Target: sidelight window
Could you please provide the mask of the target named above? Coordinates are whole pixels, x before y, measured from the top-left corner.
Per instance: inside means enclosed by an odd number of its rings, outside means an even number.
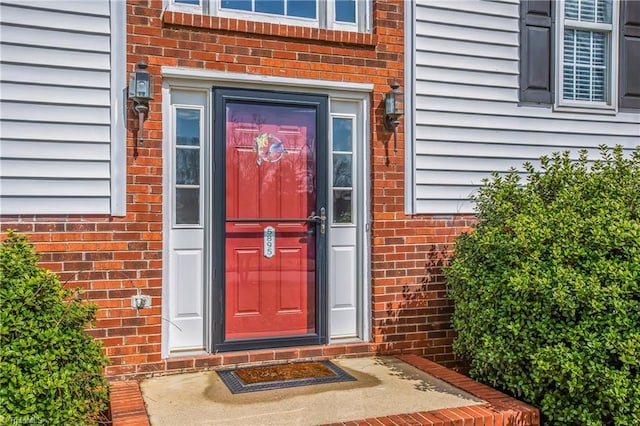
[[[202,185],[201,167],[202,161],[202,109],[180,107],[175,109],[175,146],[174,177],[175,187],[174,220],[176,225],[201,225]]]
[[[354,119],[351,117],[334,117],[332,118],[333,152],[332,159],[333,181],[332,187],[333,193],[333,222],[340,224],[349,224],[353,223],[353,171],[354,163],[353,159]]]

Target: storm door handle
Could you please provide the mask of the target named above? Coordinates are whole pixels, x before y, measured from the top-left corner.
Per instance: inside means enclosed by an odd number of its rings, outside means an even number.
[[[321,234],[325,234],[326,230],[326,219],[327,219],[325,206],[320,209],[320,215],[315,215],[315,212],[312,212],[312,215],[307,218],[308,220],[313,221],[320,222],[320,230]]]

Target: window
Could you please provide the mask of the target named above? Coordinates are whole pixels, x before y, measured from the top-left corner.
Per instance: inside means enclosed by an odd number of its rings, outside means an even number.
[[[364,32],[369,30],[368,20],[370,3],[368,0],[214,0],[169,0],[172,9],[205,13],[217,16],[311,27]]]
[[[174,164],[175,202],[174,221],[176,225],[199,225],[201,221],[201,166],[201,162],[202,109],[179,107],[175,109],[175,159]]]
[[[553,104],[560,110],[565,109],[589,111],[640,109],[640,73],[636,72],[640,65],[640,59],[636,53],[640,47],[640,2],[631,0],[567,0],[555,2],[550,0],[522,0],[520,22],[520,101],[526,103]],[[556,32],[552,33],[554,20]]]
[[[558,85],[556,104],[562,106],[601,108],[615,108],[615,98],[612,94],[616,83],[613,70],[617,68],[617,55],[613,54],[617,49],[617,38],[613,36],[617,23],[617,13],[612,13],[614,5],[612,0],[567,0],[563,2],[558,2],[558,30],[557,35],[558,55],[558,65],[556,69]]]
[[[333,223],[346,224],[352,224],[353,220],[352,216],[353,210],[353,157],[354,121],[354,117],[340,117],[334,116],[332,119],[332,135],[333,140],[332,165],[333,185],[332,183],[333,197]]]

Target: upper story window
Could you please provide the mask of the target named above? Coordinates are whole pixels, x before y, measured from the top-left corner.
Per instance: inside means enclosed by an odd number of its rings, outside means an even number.
[[[519,98],[522,103],[553,105],[556,110],[602,113],[640,110],[640,57],[637,53],[640,46],[640,0],[520,0],[520,83]]]
[[[612,0],[568,0],[559,3],[557,43],[558,47],[557,85],[558,89],[556,102],[558,106],[598,108],[615,108],[616,93],[617,45],[617,9],[614,14],[614,4]]]
[[[338,30],[366,32],[370,30],[369,20],[369,14],[370,0],[364,0],[168,0],[172,9],[177,10],[190,11],[217,16],[248,20],[294,25]]]

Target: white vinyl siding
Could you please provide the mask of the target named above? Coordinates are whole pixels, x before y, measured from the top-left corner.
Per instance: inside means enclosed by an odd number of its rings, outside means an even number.
[[[0,213],[5,214],[100,214],[123,215],[125,211],[125,140],[123,104],[125,53],[125,2],[105,0],[81,1],[37,1],[1,0],[0,17],[2,60],[0,67]]]
[[[504,173],[512,167],[519,169],[525,161],[535,163],[541,155],[569,149],[576,158],[580,149],[588,149],[593,157],[598,156],[598,145],[622,145],[629,151],[640,143],[640,114],[636,113],[580,113],[554,111],[549,107],[519,105],[519,2],[515,0],[493,1],[474,0],[446,1],[418,0],[413,7],[408,6],[407,31],[413,28],[413,34],[407,34],[408,61],[405,93],[410,94],[405,127],[407,137],[407,212],[412,213],[449,214],[474,212],[470,197],[493,171]]]

